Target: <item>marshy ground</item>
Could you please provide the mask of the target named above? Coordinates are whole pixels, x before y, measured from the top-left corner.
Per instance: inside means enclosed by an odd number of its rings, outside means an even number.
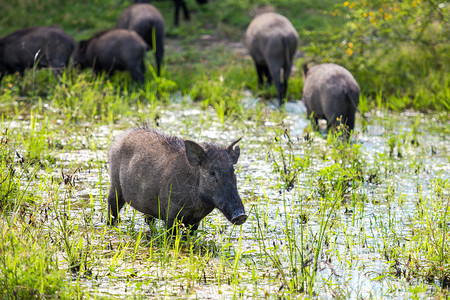
[[[133,83],[127,74],[117,74],[109,78],[93,77],[89,72],[67,71],[60,86],[49,70],[29,70],[24,77],[6,76],[0,86],[0,152],[2,157],[0,167],[0,298],[125,299],[169,298],[233,299],[238,298],[447,298],[450,281],[450,126],[448,110],[448,68],[429,76],[440,90],[431,99],[425,90],[412,99],[395,94],[371,93],[372,86],[362,86],[361,108],[368,120],[357,114],[356,130],[349,144],[338,135],[311,131],[301,100],[301,61],[316,52],[299,50],[289,89],[289,102],[280,110],[275,104],[275,88],[259,90],[256,86],[256,73],[239,37],[251,14],[262,7],[246,1],[226,0],[218,13],[209,7],[200,8],[189,2],[197,19],[178,28],[168,27],[166,69],[161,78],[152,75],[153,54],[149,54],[147,81],[143,86]],[[124,130],[145,121],[167,133],[199,141],[211,141],[226,145],[242,135],[240,160],[236,166],[238,189],[250,218],[242,226],[233,226],[216,210],[203,220],[196,235],[168,237],[162,222],[149,227],[141,214],[126,206],[121,213],[121,222],[115,226],[106,226],[106,199],[109,183],[107,152],[112,139]],[[112,6],[97,23],[82,5],[85,19],[76,14],[66,15],[65,21],[76,38],[91,34],[82,28],[88,23],[96,28],[112,22],[126,3],[105,0]],[[324,22],[334,10],[308,3],[310,19],[293,22],[305,40],[314,38],[307,34],[313,25],[325,31],[340,21]],[[162,10],[168,24],[172,18],[171,1],[162,2]],[[281,0],[272,5],[289,15],[289,4]],[[240,19],[231,12],[245,8],[251,13]],[[3,21],[8,27],[12,21],[7,18]]]
[[[212,298],[292,296],[304,293],[321,297],[427,297],[444,296],[449,282],[449,158],[448,123],[414,112],[394,113],[375,109],[369,113],[367,124],[357,123],[362,130],[355,135],[352,143],[345,143],[339,138],[311,132],[309,140],[304,139],[307,124],[301,103],[289,103],[285,112],[266,106],[262,108],[260,120],[232,120],[222,124],[213,109],[202,110],[195,103],[169,104],[159,113],[158,127],[166,132],[195,139],[226,143],[239,136],[244,137],[241,143],[242,154],[237,169],[239,191],[249,214],[248,222],[238,227],[233,226],[216,210],[204,220],[196,236],[168,238],[161,223],[151,230],[140,214],[129,208],[122,215],[122,222],[114,227],[107,226],[105,198],[109,182],[106,153],[111,139],[134,121],[108,125],[80,124],[68,134],[62,120],[31,115],[30,120],[11,120],[2,123],[2,149],[6,165],[16,173],[10,185],[19,184],[15,196],[2,220],[2,272],[12,272],[9,284],[16,284],[39,271],[38,278],[28,279],[42,281],[66,279],[60,283],[68,293],[98,297],[177,297]],[[44,148],[40,159],[27,156],[27,145]],[[27,290],[26,281],[16,288]]]

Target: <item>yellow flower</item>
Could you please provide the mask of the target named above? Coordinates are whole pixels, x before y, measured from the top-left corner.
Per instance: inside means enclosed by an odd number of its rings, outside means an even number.
[[[363,14],[364,19],[365,18],[369,15],[365,12]]]
[[[348,48],[347,49],[346,51],[345,51],[347,55],[347,56],[351,56],[353,53],[352,49]]]
[[[369,12],[369,16],[373,17],[374,16],[373,12]]]
[[[375,19],[376,18],[372,17],[368,20],[374,25],[376,24],[376,23]]]
[[[346,0],[344,3],[344,6],[348,6],[349,4],[348,0],[347,2]]]
[[[416,7],[417,6],[416,1],[412,1],[413,8],[414,7]]]
[[[348,46],[349,48],[353,48],[353,44],[350,42],[349,41]]]
[[[419,4],[422,2],[419,0],[416,1],[418,5]]]

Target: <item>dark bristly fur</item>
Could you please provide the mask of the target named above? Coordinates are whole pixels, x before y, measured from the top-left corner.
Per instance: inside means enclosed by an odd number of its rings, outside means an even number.
[[[50,67],[58,78],[62,73],[63,69],[68,66],[69,59],[75,47],[75,42],[73,38],[66,33],[61,28],[54,26],[48,26],[46,27],[35,27],[18,30],[0,39],[0,82],[4,75],[11,74],[18,72],[22,77],[26,69],[35,66],[39,68],[46,67]]]
[[[160,76],[160,71],[163,60],[164,52],[164,19],[160,12],[153,5],[144,3],[138,3],[130,6],[122,12],[118,19],[117,28],[121,28],[131,30],[133,30],[139,34],[154,52],[157,66],[157,75]]]
[[[327,125],[328,129],[340,123],[347,125],[349,130],[354,130],[355,116],[359,102],[360,89],[356,81],[350,72],[341,66],[334,64],[321,64],[308,68],[305,64],[303,68],[304,75],[303,100],[307,109],[307,115],[311,118],[315,125],[317,125],[317,120],[322,118],[327,120]]]
[[[282,102],[286,95],[288,80],[290,74],[294,56],[297,48],[298,40],[298,34],[288,19],[283,16],[272,12],[261,14],[255,17],[248,27],[246,33],[246,45],[254,61],[256,67],[258,78],[258,85],[263,85],[265,76],[269,86],[273,80],[278,92],[279,106]],[[281,81],[281,70],[283,70],[283,81]]]
[[[95,74],[101,71],[105,71],[108,75],[112,73],[116,70],[124,70],[129,71],[133,79],[141,83],[144,83],[144,74],[145,70],[144,63],[144,59],[148,46],[145,42],[136,32],[123,29],[112,29],[97,33],[91,38],[78,43],[73,56],[73,61],[74,65],[78,65],[84,68],[92,68]]]
[[[244,207],[238,194],[233,164],[237,163],[240,151],[238,146],[225,149],[213,143],[204,143],[200,145],[194,142],[176,137],[166,135],[147,126],[141,126],[124,132],[112,143],[109,153],[109,159],[111,182],[108,198],[108,208],[111,224],[118,218],[119,211],[124,204],[128,203],[137,210],[148,216],[164,220],[168,229],[172,228],[176,220],[180,220],[187,226],[198,227],[199,222],[216,207],[233,223],[239,225],[246,221],[246,217]]]

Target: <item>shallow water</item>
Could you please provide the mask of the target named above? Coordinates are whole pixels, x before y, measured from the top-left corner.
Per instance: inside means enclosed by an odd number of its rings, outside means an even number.
[[[149,266],[132,264],[138,275],[131,280],[126,276],[127,266],[123,267],[124,276],[107,277],[106,267],[99,267],[98,274],[104,275],[103,279],[81,278],[82,284],[94,294],[124,297],[135,295],[203,298],[229,298],[236,294],[236,286],[244,291],[243,296],[262,297],[280,292],[280,271],[270,261],[262,249],[257,232],[257,220],[263,220],[264,242],[286,271],[289,267],[289,252],[284,224],[292,221],[297,232],[302,227],[314,235],[320,230],[321,211],[316,182],[311,181],[320,170],[340,161],[332,158],[319,159],[330,151],[325,134],[313,133],[310,142],[303,139],[308,126],[304,105],[300,101],[287,103],[282,123],[267,121],[257,126],[247,119],[243,125],[221,124],[214,111],[182,107],[181,101],[160,112],[159,127],[165,132],[200,141],[214,141],[225,145],[242,136],[240,157],[237,167],[238,188],[250,218],[239,228],[233,227],[216,209],[202,222],[201,229],[207,232],[203,239],[219,243],[227,238],[242,254],[239,267],[242,278],[238,284],[217,283],[212,275],[203,283],[200,279],[188,293],[180,282],[168,275],[160,286],[137,287],[137,283],[146,281],[160,271]],[[373,111],[367,114],[368,122],[364,127],[359,116],[353,143],[360,147],[360,156],[365,170],[376,169],[379,182],[373,183],[366,177],[362,185],[351,189],[349,200],[333,211],[326,231],[328,240],[320,255],[315,285],[316,297],[327,298],[340,295],[352,298],[412,297],[410,288],[423,283],[427,287],[420,297],[433,297],[435,288],[419,278],[409,279],[393,276],[388,261],[383,257],[382,244],[386,236],[397,235],[400,239],[409,236],[410,226],[417,217],[418,197],[431,194],[433,180],[437,177],[448,181],[450,174],[449,151],[448,126],[431,117],[414,112],[396,113]],[[127,124],[93,127],[85,123],[86,128],[70,138],[61,136],[62,145],[76,144],[71,151],[59,150],[52,153],[56,158],[58,167],[54,169],[52,176],[61,177],[61,171],[73,177],[70,199],[72,203],[72,218],[80,218],[80,214],[91,214],[96,228],[101,232],[105,227],[106,206],[104,202],[109,184],[107,161],[107,151],[111,140],[126,128]],[[303,158],[310,154],[313,164],[298,175],[291,190],[286,190],[278,173],[274,172],[274,161],[278,160],[281,152]],[[141,216],[131,208],[122,210],[122,231],[148,232],[148,227]],[[250,264],[256,264],[255,270],[266,275],[260,276],[256,287],[251,278]],[[28,123],[16,121],[8,125],[16,130],[28,128]],[[363,205],[352,204],[352,194],[366,199]],[[247,107],[255,107],[255,100],[249,94],[244,100]],[[212,270],[224,263],[217,259],[209,262]],[[279,135],[284,130],[289,133],[289,138],[292,142],[289,149],[287,136]],[[300,211],[308,216],[307,225],[299,215]],[[269,103],[266,109],[270,111],[278,109]],[[274,150],[275,143],[283,149],[280,153]],[[231,262],[236,254],[229,253]],[[292,235],[299,239],[299,231]],[[391,147],[394,153],[388,158]]]

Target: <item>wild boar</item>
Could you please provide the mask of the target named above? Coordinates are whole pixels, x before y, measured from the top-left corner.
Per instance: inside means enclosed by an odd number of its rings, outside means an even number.
[[[235,173],[233,165],[237,163],[240,153],[239,146],[233,147],[240,139],[232,143],[226,149],[212,143],[204,143],[200,145],[192,141],[166,135],[152,128],[142,126],[137,128],[126,131],[113,142],[109,150],[110,185],[108,197],[108,218],[110,225],[117,219],[121,208],[125,203],[129,203],[132,207],[150,217],[164,220],[167,228],[171,230],[176,222],[180,221],[187,227],[197,229],[200,221],[215,208],[222,212],[229,221],[236,225],[242,225],[247,218],[243,204],[237,190]]]
[[[141,83],[144,83],[144,74],[145,70],[144,61],[145,54],[148,49],[148,45],[145,42],[136,32],[123,29],[111,29],[97,34],[88,40],[83,40],[78,43],[73,56],[73,64],[81,66],[81,68],[88,68],[92,67],[95,74],[103,70],[109,75],[116,70],[124,70],[129,71],[133,79]]]
[[[175,6],[174,22],[175,26],[179,26],[179,17],[180,9],[183,9],[184,16],[186,20],[190,20],[190,14],[186,4],[184,0],[174,0]],[[136,0],[133,2],[138,3],[150,3],[153,1],[149,0]],[[197,3],[202,5],[207,3],[209,1],[207,0],[196,0]]]
[[[349,71],[343,67],[335,64],[328,63],[314,66],[310,68],[305,64],[303,67],[304,85],[302,98],[307,109],[307,114],[312,120],[317,127],[317,119],[327,119],[327,129],[340,123],[347,125],[349,130],[354,130],[355,116],[359,102],[360,89],[355,79]]]
[[[62,73],[64,68],[68,66],[69,59],[75,47],[75,42],[73,38],[66,33],[61,28],[54,26],[47,27],[35,27],[18,30],[0,39],[0,83],[4,75],[18,73],[23,76],[25,69],[35,66],[40,68],[47,67],[51,68],[58,78]]]
[[[155,56],[157,67],[157,75],[160,76],[160,70],[164,54],[164,21],[163,17],[156,7],[150,4],[133,4],[123,11],[118,20],[117,28],[121,28],[136,31],[144,40],[148,44],[150,48],[154,49]]]
[[[175,4],[175,9],[174,22],[175,26],[178,26],[179,24],[179,13],[181,7],[183,10],[184,16],[186,20],[190,20],[190,14],[186,4],[184,0],[174,0]],[[197,3],[202,5],[207,3],[209,1],[207,0],[196,0]]]
[[[246,45],[255,64],[258,77],[258,82],[260,86],[264,83],[264,75],[267,79],[267,84],[270,85],[273,80],[277,89],[279,102],[280,107],[284,98],[285,98],[294,55],[296,51],[298,43],[298,35],[295,29],[287,18],[276,13],[270,12],[258,15],[254,18],[248,27],[245,35]],[[281,70],[283,70],[283,81],[281,81]]]

